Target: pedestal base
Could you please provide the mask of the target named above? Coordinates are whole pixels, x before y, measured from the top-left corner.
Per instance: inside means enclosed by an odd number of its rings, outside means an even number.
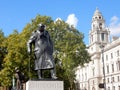
[[[63,81],[55,80],[29,80],[26,84],[26,90],[64,90],[64,88]]]

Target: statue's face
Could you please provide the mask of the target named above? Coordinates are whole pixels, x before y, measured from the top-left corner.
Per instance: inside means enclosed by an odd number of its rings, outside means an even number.
[[[38,29],[42,32],[44,31],[44,27],[42,26]]]

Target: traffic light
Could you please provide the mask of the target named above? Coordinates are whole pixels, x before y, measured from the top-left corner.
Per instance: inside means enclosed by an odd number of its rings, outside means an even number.
[[[104,88],[104,83],[100,83],[99,86],[99,88]]]

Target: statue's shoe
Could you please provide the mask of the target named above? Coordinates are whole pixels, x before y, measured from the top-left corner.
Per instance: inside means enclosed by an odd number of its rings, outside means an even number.
[[[53,76],[52,75],[52,79],[57,79],[59,77]]]

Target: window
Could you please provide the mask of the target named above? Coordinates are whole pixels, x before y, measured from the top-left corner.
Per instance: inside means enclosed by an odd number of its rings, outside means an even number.
[[[107,65],[107,73],[109,73],[109,65]]]
[[[104,41],[104,33],[101,33],[101,40]]]
[[[107,78],[107,82],[109,83],[109,78]]]
[[[113,57],[113,53],[111,53],[111,60]]]
[[[120,86],[118,86],[119,89],[117,90],[120,90]]]
[[[108,60],[108,55],[106,55],[106,60]]]
[[[120,72],[120,61],[118,61],[118,69]]]
[[[108,87],[108,90],[110,90],[110,87]]]
[[[114,72],[114,64],[112,64],[112,72]]]
[[[112,77],[111,82],[112,84],[114,81],[114,77]]]
[[[118,77],[118,83],[120,81],[120,77],[118,75],[117,79]]]
[[[115,90],[115,86],[114,85],[112,90]]]
[[[117,56],[119,56],[119,50],[117,50]]]

